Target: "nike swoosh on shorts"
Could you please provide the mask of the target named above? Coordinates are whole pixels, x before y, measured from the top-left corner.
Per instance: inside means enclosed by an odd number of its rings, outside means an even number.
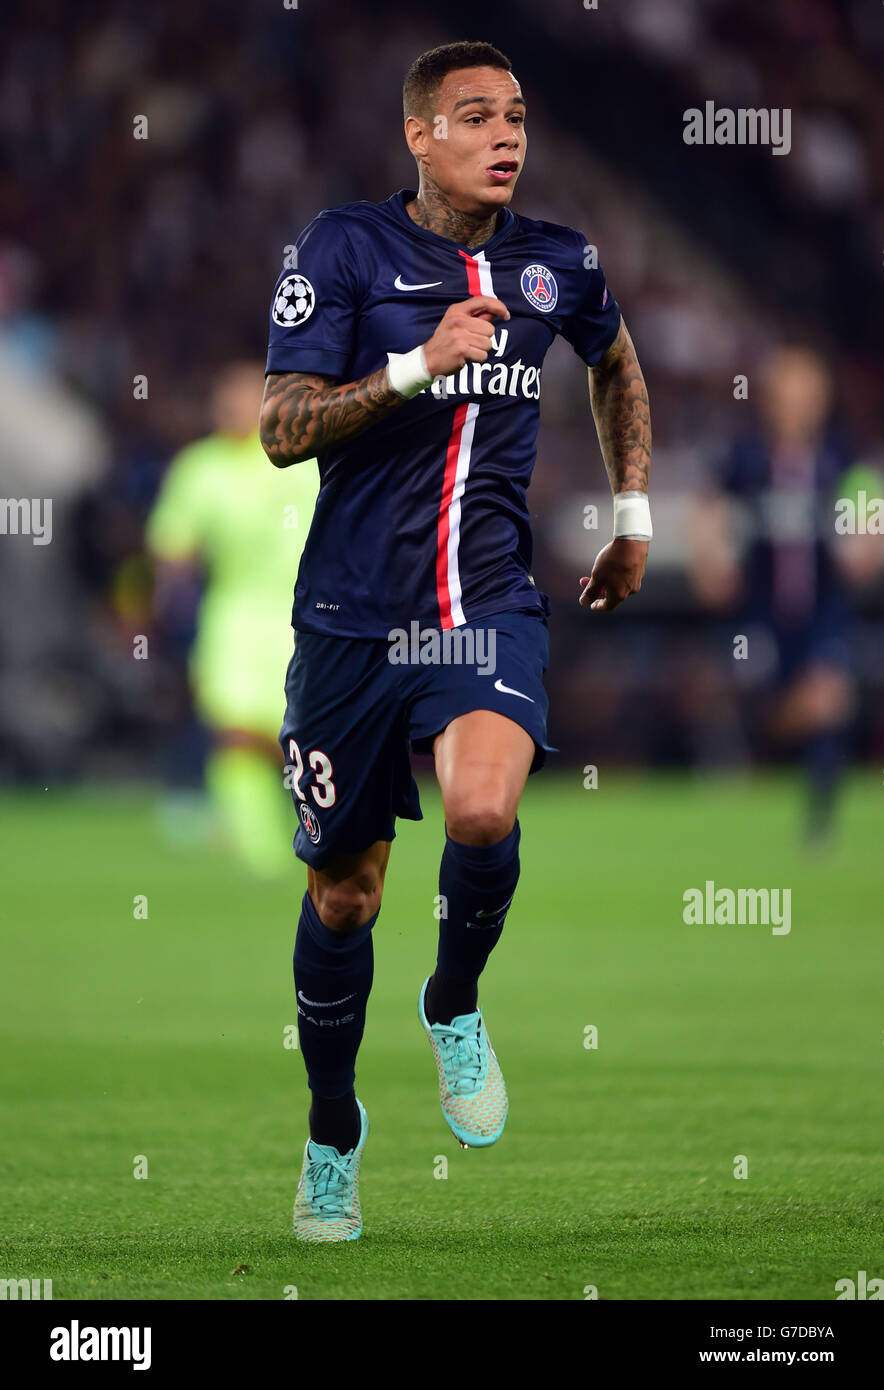
[[[494,682],[494,688],[502,693],[509,693],[525,699],[534,704],[534,699],[521,692],[505,686],[500,678]]]

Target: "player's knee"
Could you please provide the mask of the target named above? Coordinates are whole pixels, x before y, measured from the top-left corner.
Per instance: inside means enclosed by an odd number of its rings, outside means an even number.
[[[366,924],[379,910],[381,898],[381,886],[380,877],[367,872],[331,885],[320,885],[317,890],[317,910],[321,920],[330,930],[344,932],[354,930]]]
[[[446,808],[445,819],[448,836],[458,843],[474,845],[488,845],[497,843],[508,835],[513,827],[515,815],[502,795],[487,794],[459,802]]]
[[[852,685],[847,674],[836,667],[820,665],[811,669],[794,686],[791,693],[791,714],[794,731],[800,735],[809,736],[842,727],[850,718],[854,711],[855,700]]]

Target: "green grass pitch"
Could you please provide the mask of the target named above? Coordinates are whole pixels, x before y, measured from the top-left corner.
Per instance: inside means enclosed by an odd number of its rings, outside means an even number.
[[[409,1299],[581,1300],[592,1285],[601,1299],[833,1299],[836,1279],[883,1276],[880,1167],[882,797],[877,775],[854,778],[843,801],[839,841],[827,854],[805,852],[798,839],[799,787],[786,777],[720,782],[604,775],[598,790],[584,790],[580,772],[531,777],[522,807],[522,881],[479,995],[511,1095],[503,1140],[490,1150],[462,1152],[441,1118],[433,1056],[415,1015],[418,988],[434,962],[434,899],[443,825],[435,787],[423,783],[424,823],[400,822],[375,939],[375,983],[356,1083],[372,1125],[362,1169],[363,1237],[355,1243],[316,1248],[295,1243],[289,1222],[307,1128],[303,1059],[282,1044],[295,1017],[290,958],[305,870],[293,860],[290,885],[256,888],[217,850],[173,848],[161,833],[155,798],[145,793],[36,792],[0,800],[4,854],[0,1004],[4,1213],[0,1235],[0,1277],[52,1278],[55,1299],[278,1299]],[[778,936],[762,925],[684,925],[682,894],[709,878],[719,887],[790,887],[792,932]],[[134,898],[147,896],[147,920],[134,918]],[[133,1177],[137,1155],[148,1159],[147,1179]],[[598,1048],[584,1047],[587,1026],[598,1028]],[[733,1176],[741,1154],[749,1176]]]

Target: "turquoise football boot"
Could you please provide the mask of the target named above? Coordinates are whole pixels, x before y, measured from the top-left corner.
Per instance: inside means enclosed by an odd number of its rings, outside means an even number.
[[[420,1020],[429,1038],[437,1066],[443,1115],[462,1148],[491,1146],[501,1137],[508,1112],[508,1100],[502,1073],[479,1010],[473,1013],[454,1017],[450,1024],[429,1024],[424,1006],[429,976],[421,990],[418,1007]]]
[[[357,1097],[357,1104],[361,1120],[360,1138],[356,1146],[343,1155],[333,1146],[320,1144],[308,1139],[293,1214],[294,1233],[299,1240],[317,1243],[358,1239],[363,1229],[359,1193],[359,1169],[369,1129],[367,1113]]]

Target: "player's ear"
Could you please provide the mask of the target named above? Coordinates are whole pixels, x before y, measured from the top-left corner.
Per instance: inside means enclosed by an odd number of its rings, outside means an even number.
[[[416,158],[426,157],[429,146],[426,122],[413,115],[406,117],[404,130],[407,145],[411,154]]]

